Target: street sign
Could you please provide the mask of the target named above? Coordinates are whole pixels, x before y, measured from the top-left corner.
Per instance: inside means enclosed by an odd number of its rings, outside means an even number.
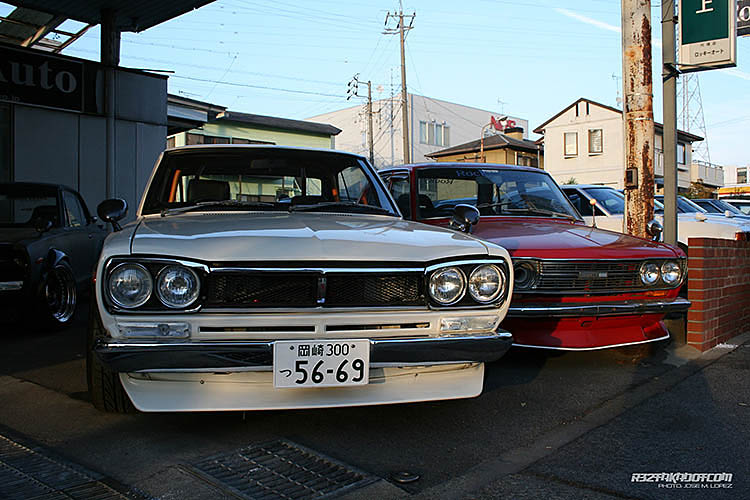
[[[736,66],[737,8],[736,0],[681,0],[679,7],[679,69],[683,72],[698,71],[717,68]]]
[[[750,0],[738,0],[737,5],[737,36],[745,36],[750,35]]]

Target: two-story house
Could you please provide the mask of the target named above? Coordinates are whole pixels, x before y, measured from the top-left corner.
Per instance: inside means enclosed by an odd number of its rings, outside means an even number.
[[[625,159],[624,144],[623,115],[621,110],[585,98],[581,98],[576,101],[537,127],[534,132],[544,135],[544,168],[560,183],[574,182],[579,183],[608,185],[620,189],[624,187],[624,163]],[[682,131],[678,131],[677,159],[678,165],[678,190],[683,191],[689,190],[691,181],[692,143],[704,138]],[[654,165],[656,186],[657,190],[663,186],[663,167],[662,124],[655,122],[655,158]]]

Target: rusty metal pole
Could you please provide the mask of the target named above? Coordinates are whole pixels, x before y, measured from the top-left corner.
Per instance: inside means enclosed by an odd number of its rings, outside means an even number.
[[[654,138],[651,23],[651,0],[621,0],[622,15],[624,124],[625,166],[625,203],[626,233],[645,238],[649,237],[646,227],[648,222],[653,219],[654,193]]]

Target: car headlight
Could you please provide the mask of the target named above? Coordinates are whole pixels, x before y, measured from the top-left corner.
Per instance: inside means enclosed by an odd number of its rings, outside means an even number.
[[[109,296],[113,303],[122,308],[130,309],[139,307],[147,302],[151,296],[153,288],[153,281],[150,274],[144,266],[136,263],[123,263],[114,268],[109,275],[107,286]]]
[[[488,303],[494,301],[503,292],[505,283],[505,275],[497,266],[490,264],[477,266],[471,273],[468,282],[468,287],[470,294],[475,301],[482,303]]]
[[[640,272],[640,277],[642,282],[647,285],[654,285],[659,279],[660,274],[660,270],[658,264],[648,262],[641,265]]]
[[[661,277],[665,284],[669,285],[673,285],[679,282],[681,275],[681,269],[678,263],[671,261],[667,261],[662,264],[661,269]]]
[[[524,260],[514,263],[514,289],[519,290],[528,290],[534,287],[538,281],[539,275],[536,262],[525,260]]]
[[[433,272],[429,280],[429,292],[432,299],[442,305],[449,305],[459,301],[465,293],[466,289],[466,280],[463,272],[458,267],[446,267]]]
[[[158,299],[166,306],[175,309],[187,307],[194,303],[198,297],[200,289],[200,281],[196,273],[190,269],[182,266],[174,265],[163,268],[158,274],[156,287]]]

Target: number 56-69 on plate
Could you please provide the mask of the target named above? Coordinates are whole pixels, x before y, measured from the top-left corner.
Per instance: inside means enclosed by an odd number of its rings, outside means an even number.
[[[278,388],[311,387],[334,387],[368,384],[370,343],[366,338],[357,340],[279,341],[274,342],[273,357],[274,386]]]

